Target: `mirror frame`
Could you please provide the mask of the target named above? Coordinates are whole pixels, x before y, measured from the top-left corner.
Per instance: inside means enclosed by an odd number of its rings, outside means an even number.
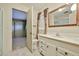
[[[63,5],[53,10],[48,13],[48,27],[58,27],[71,26],[77,26],[79,23],[79,16],[78,18],[79,12],[79,4],[75,4],[77,5],[76,10],[76,24],[72,24],[60,25],[50,25],[50,23],[49,14],[50,14],[60,9],[61,8],[63,8],[68,5],[66,4],[64,5]]]
[[[48,8],[46,8],[46,10],[45,8],[43,12],[44,14],[44,26],[45,24],[44,30],[44,34],[47,34],[48,23],[47,25],[48,21]],[[37,15],[37,26],[36,39],[38,40],[39,28],[39,22],[42,12],[39,12]]]

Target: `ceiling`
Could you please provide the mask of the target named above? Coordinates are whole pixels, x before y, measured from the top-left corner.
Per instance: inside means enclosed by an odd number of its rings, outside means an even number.
[[[16,19],[17,20],[25,20],[27,15],[27,13],[26,12],[15,9],[12,9],[12,18]]]

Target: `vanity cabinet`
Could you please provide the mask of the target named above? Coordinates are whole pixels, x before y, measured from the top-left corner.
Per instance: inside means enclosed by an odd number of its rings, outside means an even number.
[[[39,44],[39,49],[41,54],[43,55],[52,56],[52,55],[55,56],[56,54],[56,46],[55,46],[43,41],[40,41]]]
[[[75,56],[77,55],[73,52],[67,50],[69,49],[63,49],[65,48],[58,47],[56,50],[56,56]]]
[[[79,46],[77,45],[76,45],[69,43],[57,40],[53,39],[55,38],[50,38],[41,36],[37,37],[39,38],[39,50],[40,54],[44,55],[45,56],[78,56],[79,54]]]

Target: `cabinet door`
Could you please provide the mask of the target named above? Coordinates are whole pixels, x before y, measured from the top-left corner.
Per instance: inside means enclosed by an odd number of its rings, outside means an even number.
[[[56,56],[64,56],[64,55],[58,52],[56,52]]]
[[[60,56],[60,54],[64,56],[79,56],[77,55],[79,54],[75,53],[74,52],[64,48],[58,47],[57,50],[57,54],[56,52],[57,56]]]
[[[49,44],[47,44],[47,50],[46,48],[47,52],[47,55],[50,56],[56,56],[56,46]]]
[[[59,53],[63,55],[67,54],[64,52],[66,52],[64,48],[59,47],[58,46],[56,50],[58,56],[59,54]]]
[[[66,56],[79,56],[79,54],[75,53],[72,51],[66,50],[66,54],[67,52]]]

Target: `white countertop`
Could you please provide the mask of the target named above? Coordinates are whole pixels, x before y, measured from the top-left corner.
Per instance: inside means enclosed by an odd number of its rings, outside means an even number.
[[[56,40],[69,43],[77,45],[79,45],[79,38],[75,38],[77,37],[73,38],[67,37],[55,36],[56,35],[53,36],[45,34],[40,34],[38,35],[44,37],[49,38],[55,40]]]

